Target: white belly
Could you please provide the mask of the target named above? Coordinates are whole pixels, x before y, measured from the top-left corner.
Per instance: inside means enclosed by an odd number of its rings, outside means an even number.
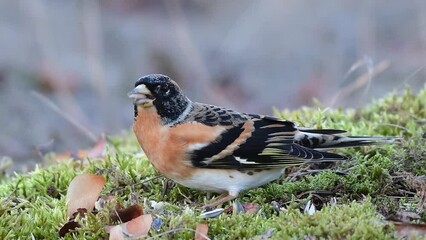
[[[191,177],[184,180],[175,181],[187,187],[201,190],[221,193],[226,192],[231,194],[235,193],[237,194],[244,190],[255,188],[270,182],[280,177],[284,169],[275,169],[263,170],[259,172],[252,170],[245,170],[241,172],[236,170],[203,169],[199,169]]]

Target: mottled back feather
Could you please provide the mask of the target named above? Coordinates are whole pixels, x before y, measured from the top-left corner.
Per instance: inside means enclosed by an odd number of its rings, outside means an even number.
[[[227,126],[236,126],[242,123],[249,118],[247,115],[237,112],[233,110],[211,105],[200,103],[194,102],[192,105],[192,109],[189,113],[184,120],[184,122],[190,122],[194,121],[202,123],[209,126],[214,126],[218,125]]]

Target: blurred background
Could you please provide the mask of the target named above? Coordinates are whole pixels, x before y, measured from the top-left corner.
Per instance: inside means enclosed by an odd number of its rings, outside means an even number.
[[[73,151],[91,146],[102,133],[110,135],[129,130],[133,119],[133,108],[126,94],[140,76],[151,73],[164,73],[175,79],[192,100],[231,107],[243,112],[272,114],[272,107],[293,109],[305,105],[313,105],[313,98],[318,99],[324,107],[359,107],[394,90],[401,91],[409,84],[416,90],[425,84],[426,44],[426,1],[352,0],[328,0],[314,5],[312,1],[302,0],[287,1],[275,0],[256,1],[146,0],[82,0],[76,1],[54,0],[0,0],[0,157],[12,157],[15,170],[31,168],[36,162],[43,161],[39,153],[49,151]]]

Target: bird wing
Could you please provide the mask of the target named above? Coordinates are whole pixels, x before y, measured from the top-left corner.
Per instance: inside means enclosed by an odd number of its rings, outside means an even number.
[[[226,127],[220,133],[215,140],[198,148],[193,148],[188,152],[192,166],[206,168],[233,169],[248,169],[281,168],[287,166],[302,164],[306,162],[343,160],[348,158],[340,155],[326,152],[321,152],[301,146],[295,142],[295,135],[299,132],[293,122],[282,120],[276,118],[257,115],[252,115],[242,114],[231,110],[209,105],[197,106],[198,111],[192,112],[188,119],[210,126]]]

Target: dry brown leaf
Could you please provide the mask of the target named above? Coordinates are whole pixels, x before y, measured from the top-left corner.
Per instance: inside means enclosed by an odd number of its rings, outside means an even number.
[[[54,161],[59,162],[67,161],[73,158],[71,153],[67,151],[63,152],[57,153],[56,152],[53,158]]]
[[[58,233],[59,235],[59,237],[63,237],[67,234],[75,230],[75,229],[80,227],[80,225],[79,223],[74,221],[75,220],[70,220],[70,221],[64,224],[60,229]]]
[[[409,237],[426,237],[426,224],[416,224],[401,222],[393,222],[397,231],[397,235],[402,238],[415,239]]]
[[[150,213],[146,215],[142,215],[126,223],[122,223],[123,232],[131,236],[138,237],[146,236],[149,231],[150,230],[153,219]]]
[[[102,158],[106,155],[107,143],[105,136],[106,135],[102,135],[93,147],[89,149],[83,149],[79,150],[75,153],[67,151],[56,153],[53,159],[57,162],[61,162],[66,161],[72,159],[77,159],[79,160],[87,158],[94,159]]]
[[[260,210],[260,206],[259,205],[255,203],[247,202],[242,204],[244,209],[246,213],[250,213],[255,214]]]
[[[110,234],[109,239],[110,240],[123,240],[125,239],[123,234],[122,227],[120,225],[117,225],[113,226],[107,226],[105,227],[105,231]]]
[[[143,213],[142,205],[136,204],[133,205],[123,209],[116,209],[110,213],[110,215],[113,221],[115,221],[119,220],[124,223],[129,221],[142,215]]]
[[[194,239],[197,240],[206,240],[209,238],[206,238],[208,233],[208,224],[206,223],[201,223],[199,224],[198,224],[195,230],[196,231],[195,234]]]
[[[75,221],[75,219],[78,215],[80,218],[84,218],[87,212],[87,209],[82,208],[78,208],[76,212],[72,215],[67,223],[66,223],[60,228],[58,233],[60,237],[64,237],[66,234],[71,233],[75,230],[75,229],[80,227],[80,225],[79,223]]]
[[[147,235],[151,227],[151,225],[153,220],[152,215],[148,214],[146,215],[142,215],[128,222],[113,226],[106,226],[105,228],[105,232],[110,233],[110,237],[109,239],[119,240],[124,239],[124,236],[128,236],[130,238],[139,238]]]
[[[104,134],[98,140],[96,144],[90,149],[84,150],[79,150],[76,155],[79,159],[89,158],[94,159],[103,157],[106,153],[107,142]]]
[[[75,177],[71,182],[68,188],[66,199],[67,207],[67,212],[68,218],[80,208],[86,208],[89,212],[93,210],[95,203],[99,196],[106,182],[105,178],[101,176],[92,174],[83,174]]]

